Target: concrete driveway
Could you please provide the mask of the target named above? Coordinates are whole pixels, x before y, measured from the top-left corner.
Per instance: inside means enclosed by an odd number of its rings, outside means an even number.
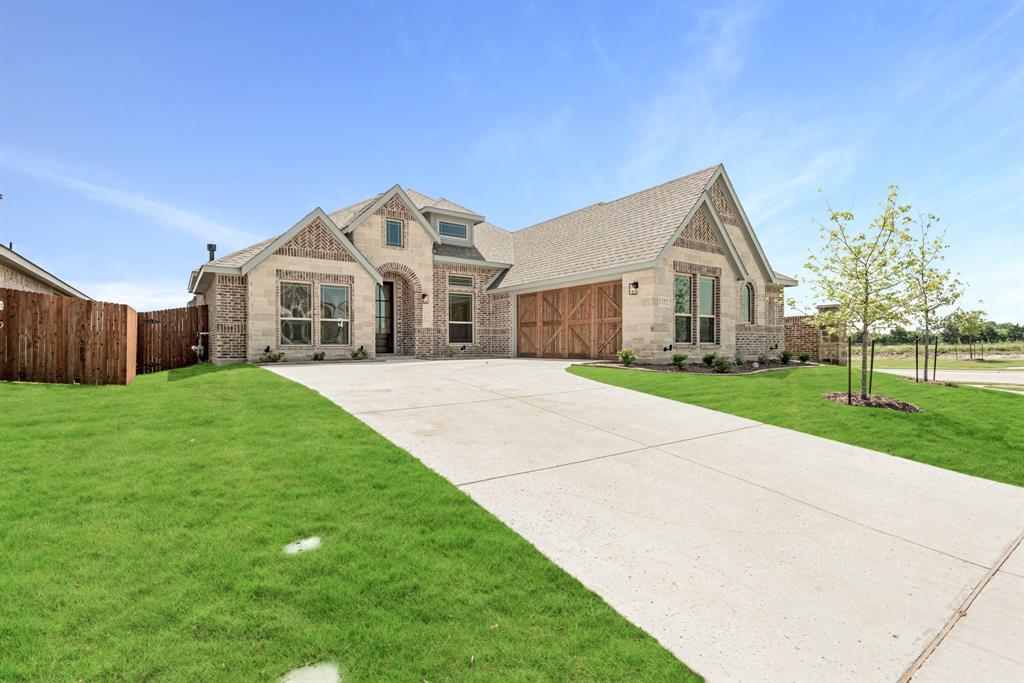
[[[315,389],[442,474],[684,661],[712,681],[897,681],[921,655],[929,653],[912,680],[1024,681],[1024,548],[1019,547],[1024,524],[1024,490],[712,411],[593,382],[565,373],[565,361],[511,359],[284,366],[271,370]],[[947,630],[957,612],[967,604],[966,615]]]

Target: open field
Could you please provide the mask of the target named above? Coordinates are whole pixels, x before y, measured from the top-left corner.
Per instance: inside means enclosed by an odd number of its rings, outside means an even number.
[[[293,668],[322,661],[337,661],[345,680],[473,681],[592,680],[699,680],[663,648],[444,479],[318,394],[255,366],[195,367],[143,376],[128,388],[0,383],[2,459],[0,491],[0,681],[274,680]],[[321,549],[293,557],[282,554],[283,545],[315,534],[324,539]]]

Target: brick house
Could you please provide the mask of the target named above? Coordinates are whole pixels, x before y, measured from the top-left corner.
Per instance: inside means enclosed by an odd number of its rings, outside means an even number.
[[[91,299],[88,296],[13,250],[13,243],[6,247],[0,245],[0,288],[20,290],[46,294],[59,295],[85,299]]]
[[[378,195],[328,215],[318,207],[284,233],[205,264],[192,273],[188,289],[209,306],[211,360],[221,363],[258,360],[265,350],[285,352],[287,360],[304,360],[321,351],[329,358],[345,358],[361,347],[371,355],[395,354],[422,357],[540,357],[611,358],[623,347],[632,347],[642,361],[666,361],[675,353],[687,353],[694,359],[709,349],[726,356],[776,354],[784,345],[783,288],[797,283],[771,269],[722,164],[610,202],[602,202],[512,233],[487,222],[483,215],[446,199],[435,199],[397,185]]]

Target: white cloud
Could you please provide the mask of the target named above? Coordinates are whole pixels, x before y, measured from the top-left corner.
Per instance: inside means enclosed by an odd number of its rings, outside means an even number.
[[[126,304],[139,311],[149,311],[181,307],[187,303],[192,295],[187,292],[187,282],[184,278],[180,280],[133,280],[92,282],[84,281],[75,283],[76,287],[95,300]]]
[[[563,106],[549,112],[539,119],[529,122],[515,122],[509,121],[498,123],[487,129],[478,141],[475,148],[476,155],[485,159],[512,159],[526,153],[542,152],[547,150],[557,143],[571,119],[571,108]]]
[[[260,240],[256,236],[183,209],[175,207],[142,195],[98,184],[67,174],[52,164],[12,161],[8,159],[4,165],[22,174],[72,190],[90,199],[138,214],[154,221],[169,229],[234,246],[240,246]]]

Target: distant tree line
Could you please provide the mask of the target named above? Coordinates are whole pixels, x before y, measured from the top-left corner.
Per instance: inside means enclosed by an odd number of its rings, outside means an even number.
[[[944,319],[939,329],[939,336],[942,342],[949,344],[982,341],[986,343],[1011,342],[1024,341],[1024,325],[1007,322],[998,323],[990,320],[982,320],[979,325],[973,325],[969,322],[963,326],[955,314]],[[887,333],[875,334],[871,336],[881,345],[913,344],[917,340],[924,340],[921,330],[912,330],[897,326]],[[855,343],[860,343],[860,334],[852,336]]]

